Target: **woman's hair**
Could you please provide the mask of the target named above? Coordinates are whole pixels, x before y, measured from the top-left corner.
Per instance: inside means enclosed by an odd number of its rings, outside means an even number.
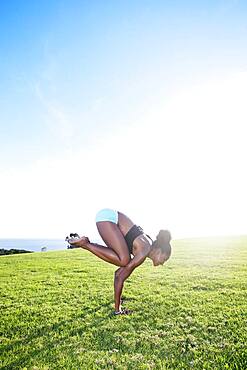
[[[170,257],[171,253],[171,247],[170,243],[171,239],[171,235],[169,231],[167,230],[160,230],[157,236],[155,241],[153,243],[153,248],[161,249],[161,251],[167,254],[168,258]]]

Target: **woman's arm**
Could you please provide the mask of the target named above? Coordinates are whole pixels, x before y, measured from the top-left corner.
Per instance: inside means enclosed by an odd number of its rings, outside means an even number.
[[[142,252],[136,255],[126,266],[122,267],[120,267],[115,273],[114,284],[114,288],[115,308],[115,312],[119,312],[121,309],[121,304],[120,306],[121,301],[121,297],[122,291],[124,285],[124,281],[127,279],[137,266],[141,265],[144,261],[145,260],[147,255],[146,251],[142,251]]]

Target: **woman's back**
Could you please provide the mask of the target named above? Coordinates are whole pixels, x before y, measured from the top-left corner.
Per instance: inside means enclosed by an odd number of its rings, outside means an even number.
[[[118,212],[118,224],[119,228],[123,235],[124,237],[131,228],[134,224],[133,221],[124,214],[120,212]]]

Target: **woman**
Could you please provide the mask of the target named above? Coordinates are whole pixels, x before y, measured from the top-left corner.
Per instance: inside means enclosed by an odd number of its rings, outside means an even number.
[[[124,214],[115,210],[106,208],[98,212],[96,216],[96,225],[100,235],[107,247],[93,243],[85,236],[81,237],[77,234],[71,234],[66,239],[73,248],[81,248],[86,249],[105,261],[121,267],[115,271],[114,285],[115,311],[116,315],[129,313],[129,311],[121,309],[121,297],[124,281],[128,278],[135,268],[141,265],[148,256],[152,260],[154,266],[161,265],[171,256],[171,247],[170,243],[171,237],[170,232],[165,230],[161,230],[154,241],[143,231],[141,227],[137,226]]]

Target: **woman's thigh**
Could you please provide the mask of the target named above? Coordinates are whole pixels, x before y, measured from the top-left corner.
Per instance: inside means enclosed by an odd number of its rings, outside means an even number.
[[[99,233],[106,245],[115,251],[119,257],[121,261],[125,260],[126,264],[130,261],[130,256],[127,244],[117,224],[107,221],[103,221],[101,222],[97,222],[96,225]]]

